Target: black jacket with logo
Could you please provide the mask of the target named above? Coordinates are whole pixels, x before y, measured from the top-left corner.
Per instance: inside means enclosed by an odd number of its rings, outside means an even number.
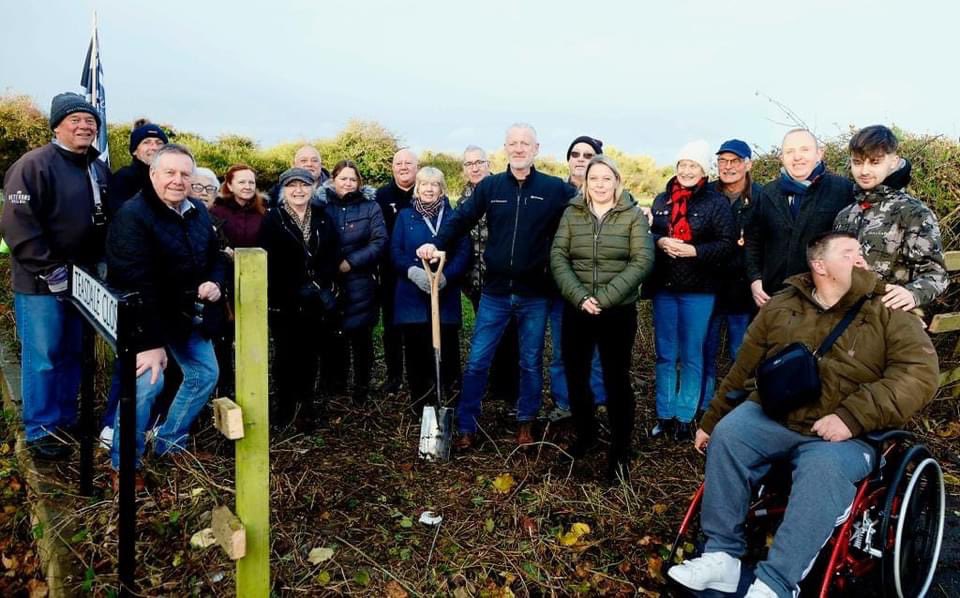
[[[549,268],[550,249],[561,217],[569,201],[576,193],[576,189],[557,177],[541,173],[532,168],[524,181],[518,181],[510,170],[486,177],[476,187],[470,197],[457,206],[450,218],[445,219],[434,243],[441,250],[450,249],[486,215],[488,235],[483,255],[485,268],[484,292],[495,295],[515,294],[529,296],[545,296],[556,292]]]
[[[45,282],[39,278],[60,266],[72,263],[91,266],[102,258],[106,224],[95,222],[95,202],[88,168],[92,167],[96,173],[102,205],[107,201],[110,172],[98,158],[99,152],[92,148],[83,153],[74,153],[52,142],[27,153],[14,163],[6,173],[3,186],[5,197],[0,225],[0,232],[11,250],[13,287],[16,292],[28,294],[48,294],[49,290]]]

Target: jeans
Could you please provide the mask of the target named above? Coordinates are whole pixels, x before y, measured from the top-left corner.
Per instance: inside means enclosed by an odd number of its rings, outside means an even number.
[[[715,313],[711,317],[708,327],[707,337],[704,343],[704,365],[703,390],[698,407],[700,411],[706,410],[715,391],[717,368],[717,360],[720,347],[720,332],[723,321],[727,323],[728,348],[731,361],[735,360],[750,322],[751,314],[747,313]]]
[[[494,295],[483,293],[477,313],[470,354],[463,375],[463,389],[457,408],[458,427],[461,433],[475,433],[481,409],[481,401],[486,389],[487,376],[498,344],[512,318],[516,320],[519,343],[519,359],[520,379],[517,412],[517,420],[523,422],[535,420],[541,406],[543,353],[550,300],[544,297],[529,297],[514,295]]]
[[[701,517],[703,533],[707,536],[704,552],[724,552],[736,558],[742,557],[746,549],[743,531],[751,497],[751,487],[766,475],[774,461],[782,461],[792,470],[792,487],[783,521],[777,530],[766,559],[757,565],[756,576],[780,596],[791,596],[835,528],[847,519],[856,491],[856,484],[871,472],[875,456],[872,448],[857,440],[827,442],[818,437],[799,434],[768,418],[757,403],[748,400],[726,415],[714,429],[707,451],[705,482]]]
[[[653,316],[656,358],[656,410],[658,419],[675,419],[685,423],[692,422],[700,399],[703,371],[704,342],[714,302],[714,295],[699,293],[678,293],[659,290],[653,297]],[[679,389],[677,369],[678,361],[680,366]]]
[[[590,315],[568,304],[563,315],[564,331],[562,349],[567,365],[566,371],[578,441],[587,447],[595,439],[594,402],[590,400],[589,381],[593,356],[599,353],[603,366],[604,383],[606,387],[608,415],[612,439],[609,458],[613,462],[629,459],[634,421],[635,401],[630,378],[630,370],[637,327],[636,308],[634,304],[622,305],[604,309],[598,316]]]
[[[511,319],[498,345],[490,368],[489,383],[489,392],[492,398],[500,398],[511,405],[515,404],[518,392],[519,377],[518,356],[518,342],[515,322]],[[480,293],[471,293],[469,297],[474,310],[475,318],[479,310]]]
[[[551,395],[559,409],[570,410],[571,406],[564,364],[564,358],[562,350],[562,325],[564,310],[567,303],[563,298],[557,297],[551,303],[549,323],[551,331],[552,353],[552,360],[550,366]],[[602,405],[606,403],[606,393],[598,348],[592,355],[590,379],[590,388],[595,405]]]
[[[17,331],[21,344],[21,386],[23,419],[27,441],[35,441],[54,432],[56,428],[69,427],[76,423],[78,407],[78,395],[81,381],[83,330],[84,320],[74,307],[52,295],[37,295],[14,293],[14,304]]]
[[[154,436],[154,451],[158,455],[183,451],[192,424],[210,397],[217,383],[219,372],[212,342],[193,331],[188,339],[172,343],[166,347],[169,356],[177,362],[183,372],[183,380],[169,409],[166,419]],[[149,370],[138,376],[136,383],[136,452],[138,463],[144,452],[146,427],[149,425],[152,405],[163,388],[164,380],[162,373],[154,384],[150,383],[151,371]],[[114,424],[115,433],[111,451],[111,461],[114,469],[119,469],[120,449],[120,417],[120,407],[117,412]]]

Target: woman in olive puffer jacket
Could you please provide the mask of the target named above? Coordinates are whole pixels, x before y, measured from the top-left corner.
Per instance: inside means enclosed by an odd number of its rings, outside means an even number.
[[[583,191],[574,198],[562,217],[551,251],[551,267],[554,278],[566,303],[563,315],[561,349],[565,365],[573,416],[578,438],[569,451],[576,458],[583,456],[595,442],[594,404],[590,397],[589,380],[594,348],[598,349],[602,366],[612,438],[608,464],[608,478],[615,479],[627,475],[630,456],[634,414],[634,398],[629,375],[637,327],[636,306],[639,285],[651,270],[654,262],[654,248],[646,217],[623,186],[621,176],[614,162],[603,154],[592,159],[587,168]]]

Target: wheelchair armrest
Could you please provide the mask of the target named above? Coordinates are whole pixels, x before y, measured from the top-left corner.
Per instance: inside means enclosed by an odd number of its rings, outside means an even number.
[[[889,429],[885,430],[878,430],[865,434],[860,438],[870,444],[878,447],[882,446],[885,442],[897,440],[913,440],[915,437],[913,433],[904,430],[896,429]]]

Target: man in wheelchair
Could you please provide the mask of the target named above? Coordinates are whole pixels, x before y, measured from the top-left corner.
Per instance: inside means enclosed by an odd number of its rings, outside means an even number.
[[[787,279],[788,287],[765,304],[749,328],[734,365],[717,392],[696,433],[695,448],[707,454],[701,525],[706,541],[702,555],[669,569],[668,576],[691,590],[737,591],[745,545],[744,528],[752,486],[765,476],[775,461],[787,461],[793,473],[788,508],[765,560],[759,563],[747,597],[792,596],[836,527],[849,516],[857,484],[873,470],[874,450],[856,437],[875,430],[902,426],[934,396],[938,383],[938,363],[935,351],[917,316],[883,306],[884,283],[865,267],[858,240],[850,234],[831,232],[813,238],[806,249],[810,272]],[[769,390],[751,392],[740,405],[726,398],[730,391],[747,388],[761,365],[793,342],[816,348],[836,327],[842,333],[817,361],[820,394],[773,419],[767,413],[776,413]],[[855,314],[845,329],[837,326],[849,312]]]

